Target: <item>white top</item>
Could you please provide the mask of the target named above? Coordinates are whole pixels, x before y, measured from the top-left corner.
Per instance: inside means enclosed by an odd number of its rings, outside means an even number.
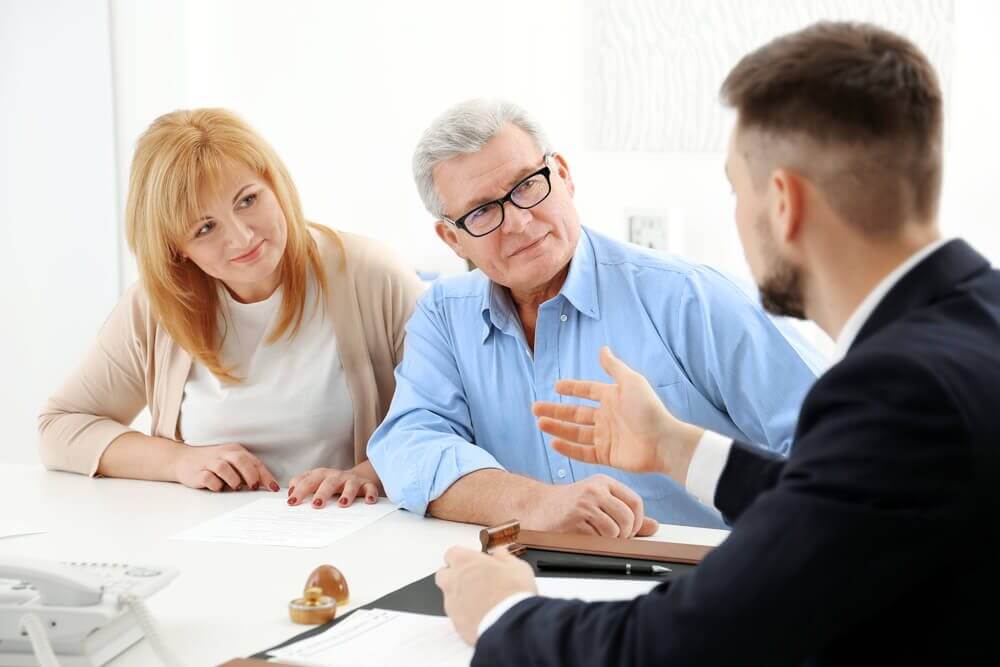
[[[179,429],[185,444],[196,446],[240,443],[258,457],[284,487],[293,476],[316,467],[348,469],[354,466],[353,427],[353,407],[333,328],[310,280],[303,320],[297,335],[268,344],[266,339],[278,320],[282,297],[281,287],[265,301],[246,304],[236,301],[225,288],[220,288],[223,316],[219,321],[224,333],[221,355],[222,363],[243,381],[238,384],[223,384],[197,360],[193,361],[180,408]]]

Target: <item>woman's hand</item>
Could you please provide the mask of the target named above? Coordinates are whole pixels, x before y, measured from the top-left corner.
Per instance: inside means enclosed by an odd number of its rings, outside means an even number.
[[[186,486],[199,489],[203,488],[218,492],[227,489],[238,490],[242,489],[255,490],[264,487],[276,492],[281,488],[272,474],[259,459],[238,443],[228,443],[223,445],[207,446],[195,446],[185,445],[174,465],[174,473],[177,481]]]
[[[288,505],[298,505],[311,495],[313,499],[312,504],[314,508],[323,508],[336,494],[340,496],[338,503],[341,507],[350,506],[358,496],[363,496],[368,504],[375,504],[379,496],[385,494],[380,481],[370,462],[366,461],[347,471],[330,468],[317,468],[306,472],[292,479],[289,486]]]

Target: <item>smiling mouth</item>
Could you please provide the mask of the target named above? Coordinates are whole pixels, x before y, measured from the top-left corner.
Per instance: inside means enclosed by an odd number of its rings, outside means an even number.
[[[519,249],[509,256],[512,257],[519,255],[535,247],[543,241],[550,235],[547,233],[535,241]]]
[[[262,239],[256,246],[246,253],[231,259],[232,262],[246,262],[255,259],[259,254],[264,242]]]

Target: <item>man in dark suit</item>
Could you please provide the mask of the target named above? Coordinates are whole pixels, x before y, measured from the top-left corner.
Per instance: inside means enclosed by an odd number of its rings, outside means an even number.
[[[953,664],[960,657],[998,665],[995,605],[1000,601],[998,531],[1000,461],[1000,275],[963,240],[942,241],[935,221],[941,180],[942,100],[934,70],[913,43],[871,25],[818,24],[779,39],[742,59],[722,86],[723,99],[739,113],[726,165],[736,196],[736,222],[750,267],[770,311],[813,319],[837,341],[837,360],[804,400],[792,454],[784,461],[674,419],[644,378],[603,349],[602,363],[614,382],[563,381],[558,393],[597,401],[597,406],[542,403],[534,408],[555,449],[570,457],[629,470],[667,473],[730,520],[733,532],[689,576],[678,576],[633,601],[595,604],[538,597],[530,567],[517,559],[452,548],[437,578],[449,614],[461,635],[476,645],[474,665],[646,665]]]

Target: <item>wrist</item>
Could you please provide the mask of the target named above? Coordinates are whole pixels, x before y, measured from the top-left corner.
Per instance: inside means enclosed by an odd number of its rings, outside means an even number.
[[[512,491],[513,506],[510,518],[518,521],[524,529],[545,530],[550,528],[545,519],[546,510],[553,505],[549,496],[558,492],[559,487],[542,483],[535,480],[525,480],[527,483]]]
[[[165,469],[169,472],[167,481],[181,483],[181,468],[187,456],[192,448],[184,443],[175,441],[165,438],[155,438],[162,442],[166,453],[167,464]]]
[[[683,487],[685,483],[692,458],[705,430],[693,425],[678,421],[673,429],[662,436],[658,450],[660,454],[659,467],[659,472],[668,475]]]

